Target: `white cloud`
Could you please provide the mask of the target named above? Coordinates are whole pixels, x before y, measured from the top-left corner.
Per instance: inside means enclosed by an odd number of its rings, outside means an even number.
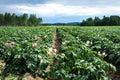
[[[82,5],[81,6],[77,5],[78,6],[71,5],[67,5],[56,3],[47,3],[45,4],[28,5],[11,5],[7,7],[15,12],[24,13],[32,14],[36,14],[38,16],[45,17],[60,16],[93,16],[108,15],[119,15],[120,13],[120,6],[102,6],[104,7],[100,6],[96,6],[96,7],[94,6],[90,7]]]
[[[119,6],[120,5],[120,1],[118,0],[114,1],[116,0],[46,0],[46,3],[56,3],[68,5],[78,5],[91,6]]]

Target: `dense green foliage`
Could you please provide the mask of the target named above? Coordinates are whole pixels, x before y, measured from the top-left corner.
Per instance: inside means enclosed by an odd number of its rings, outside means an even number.
[[[28,26],[26,25],[31,26],[36,26],[41,24],[42,20],[42,18],[37,18],[35,14],[34,16],[33,14],[28,17],[28,14],[24,13],[23,15],[19,16],[17,16],[14,12],[13,14],[7,13],[3,14],[0,14],[0,26]]]
[[[93,18],[89,18],[85,20],[82,21],[80,25],[83,26],[120,26],[120,17],[118,16],[112,16],[108,17],[104,16],[103,17],[101,20],[99,17],[95,17],[93,20]]]
[[[120,31],[119,32],[120,28],[118,27],[119,28],[115,27],[111,28],[108,27],[104,28],[99,27],[97,28],[93,28],[77,29],[77,30],[74,28],[69,30],[69,29],[65,30],[65,31],[70,33],[68,34],[70,34],[80,39],[81,39],[81,41],[85,42],[89,41],[90,43],[90,44],[89,48],[94,51],[97,51],[99,53],[105,53],[106,55],[104,58],[106,61],[111,63],[115,65],[119,68],[120,64],[119,65],[120,61],[120,50],[119,52],[120,46],[120,35],[119,37]]]
[[[114,64],[119,70],[120,56],[120,35],[120,27],[114,27],[112,28],[108,27],[104,28],[100,27],[91,27],[93,28],[87,27],[83,28],[79,27],[58,27],[59,32],[59,36],[62,42],[62,44],[60,48],[60,54],[56,55],[52,58],[48,55],[47,51],[51,46],[53,35],[54,32],[56,27],[44,27],[16,28],[12,27],[6,28],[1,27],[3,28],[0,28],[0,58],[2,61],[3,59],[6,64],[2,75],[6,76],[10,74],[20,75],[24,75],[26,73],[30,73],[33,75],[37,74],[42,77],[45,78],[50,78],[62,80],[108,80],[108,79],[107,75],[109,70],[115,70]],[[50,66],[50,71],[46,71],[46,67]]]

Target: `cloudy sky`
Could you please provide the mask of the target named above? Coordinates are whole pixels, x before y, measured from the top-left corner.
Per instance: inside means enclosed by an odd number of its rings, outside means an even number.
[[[101,17],[105,15],[106,16],[115,15],[119,15],[120,17],[120,1],[118,0],[0,0],[0,13],[10,12],[11,13],[15,13],[19,15],[20,15],[24,13],[31,14],[36,14],[37,17],[42,17],[44,23],[48,23],[65,22],[79,22],[89,17],[93,17],[96,16]]]

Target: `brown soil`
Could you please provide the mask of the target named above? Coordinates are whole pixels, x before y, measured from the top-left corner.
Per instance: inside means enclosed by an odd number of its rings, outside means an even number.
[[[108,76],[113,80],[120,80],[120,71],[115,71],[117,72],[110,72]]]
[[[0,75],[2,73],[4,68],[5,64],[3,60],[0,60]]]
[[[44,79],[40,77],[39,77],[37,74],[35,79],[31,74],[27,74],[21,79],[24,80],[44,80]]]
[[[3,60],[0,60],[0,66],[5,66],[5,64]]]
[[[52,48],[57,50],[56,54],[57,53],[59,53],[59,48],[60,50],[61,43],[59,39],[59,32],[57,28],[54,34],[52,46]]]

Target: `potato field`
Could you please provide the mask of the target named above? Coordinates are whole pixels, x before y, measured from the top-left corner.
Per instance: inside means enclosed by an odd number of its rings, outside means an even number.
[[[109,74],[120,70],[120,26],[92,27],[68,26],[43,26],[41,27],[0,27],[0,79],[3,80],[112,80],[113,77],[109,77]]]

